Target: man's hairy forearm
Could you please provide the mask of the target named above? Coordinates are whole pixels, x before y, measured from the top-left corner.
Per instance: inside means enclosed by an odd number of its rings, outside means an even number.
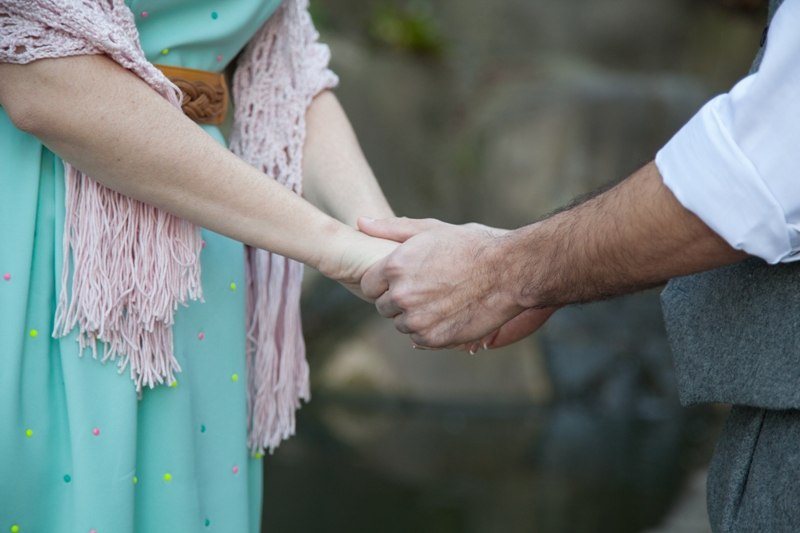
[[[500,259],[508,268],[500,270],[509,276],[507,286],[514,287],[516,301],[522,306],[540,308],[596,300],[632,292],[661,284],[670,278],[710,269],[742,260],[747,254],[732,248],[697,217],[682,206],[663,182],[655,164],[651,162],[611,189],[568,210],[560,212],[544,220],[512,232],[501,238]]]

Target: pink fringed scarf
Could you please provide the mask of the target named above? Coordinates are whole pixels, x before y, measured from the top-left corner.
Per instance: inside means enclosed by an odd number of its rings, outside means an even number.
[[[64,231],[64,264],[53,335],[63,337],[77,327],[81,350],[91,347],[95,356],[97,339],[104,345],[103,361],[115,359],[121,372],[128,366],[137,390],[173,381],[180,368],[173,352],[172,327],[177,306],[202,297],[199,256],[201,245],[198,229],[188,222],[103,187],[65,162],[67,201]],[[300,195],[306,109],[315,95],[338,82],[328,67],[329,51],[318,39],[307,11],[307,0],[286,0],[245,49],[234,78],[233,93],[236,110],[231,140],[231,151]],[[271,450],[295,431],[294,415],[302,399],[309,399],[308,372],[300,323],[299,302],[302,265],[278,255],[247,248],[248,314],[247,352],[249,413],[249,445],[253,451]],[[122,66],[134,72],[171,103],[179,107],[180,91],[144,58],[132,14],[122,0],[4,0],[0,5],[0,62],[25,63],[38,59],[88,54],[106,54]]]

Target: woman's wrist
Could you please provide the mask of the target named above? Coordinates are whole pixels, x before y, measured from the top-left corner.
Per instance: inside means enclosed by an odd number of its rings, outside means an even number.
[[[351,285],[360,283],[361,278],[368,268],[389,254],[398,246],[397,242],[371,237],[345,224],[336,222],[336,226],[332,231],[320,251],[318,269],[325,276],[345,284]]]
[[[352,281],[348,279],[351,275],[351,262],[349,258],[358,246],[360,233],[356,230],[341,222],[331,219],[324,231],[319,235],[316,260],[315,264],[309,264],[327,277],[339,281]]]
[[[309,228],[308,243],[308,257],[301,260],[304,264],[317,270],[327,277],[336,279],[338,259],[342,254],[346,241],[348,228],[340,222],[326,216],[324,221],[317,225],[313,225]]]

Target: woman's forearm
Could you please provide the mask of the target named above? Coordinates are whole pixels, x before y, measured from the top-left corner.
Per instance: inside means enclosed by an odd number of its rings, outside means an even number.
[[[304,184],[304,195],[311,202],[342,222],[355,226],[358,215],[376,218],[392,217],[393,213],[364,156],[351,126],[341,106],[333,93],[326,91],[316,97],[310,106],[306,115],[307,130],[303,164]]]
[[[233,155],[138,78],[104,56],[77,56],[68,58],[43,60],[24,65],[0,65],[0,102],[17,125],[35,135],[56,153],[99,182],[124,194],[153,205],[193,222],[246,243],[291,257],[326,272],[355,244],[365,243],[365,237],[328,217],[304,200]]]

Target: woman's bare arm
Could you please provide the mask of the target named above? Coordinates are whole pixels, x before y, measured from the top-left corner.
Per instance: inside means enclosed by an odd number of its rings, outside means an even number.
[[[385,198],[363,154],[347,117],[334,94],[326,90],[315,98],[306,114],[307,136],[304,151],[304,195],[308,200],[339,220],[355,227],[358,216],[366,216],[374,218],[384,218],[393,216],[393,212]]]
[[[134,75],[104,56],[76,56],[66,58],[39,60],[26,65],[0,64],[0,102],[18,127],[33,134],[56,153],[99,182],[124,194],[156,206],[202,226],[257,247],[270,250],[303,262],[336,279],[349,282],[356,281],[367,266],[392,249],[393,244],[372,239],[329,217],[301,198],[235,156]],[[309,138],[317,137],[315,129],[325,125],[312,122]]]

